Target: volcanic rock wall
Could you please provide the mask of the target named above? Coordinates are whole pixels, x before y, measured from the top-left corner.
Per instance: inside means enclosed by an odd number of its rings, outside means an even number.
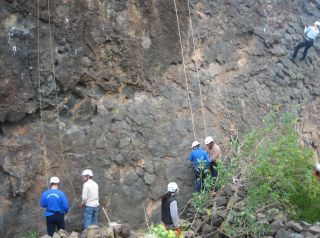
[[[153,220],[159,220],[159,200],[169,181],[176,181],[181,188],[179,204],[183,205],[190,198],[193,191],[193,176],[191,164],[187,159],[193,137],[192,126],[183,69],[174,5],[172,0],[65,0],[41,1],[30,0],[0,0],[0,53],[0,176],[2,182],[0,188],[0,236],[15,237],[30,229],[44,230],[44,219],[38,203],[39,197],[46,186],[46,178],[55,175],[62,180],[62,189],[67,192],[73,208],[67,218],[69,229],[80,229],[81,220],[78,200],[81,192],[81,170],[91,168],[94,172],[94,179],[100,184],[101,204],[108,208],[112,219],[120,219],[137,228],[145,222],[144,209]],[[205,134],[196,69],[196,61],[199,66],[207,134],[213,136],[227,154],[229,135],[236,130],[242,133],[260,124],[264,115],[275,106],[292,109],[301,104],[299,111],[306,124],[301,130],[307,137],[310,143],[320,152],[318,143],[320,136],[318,121],[320,116],[318,111],[320,88],[317,47],[310,49],[307,61],[296,65],[289,61],[288,54],[292,48],[302,37],[304,24],[311,24],[320,16],[316,1],[222,0],[191,0],[190,5],[197,51],[193,51],[191,23],[189,19],[187,1],[177,0],[186,68],[197,138],[202,144]],[[41,129],[41,110],[44,134]],[[101,214],[101,222],[106,221]]]

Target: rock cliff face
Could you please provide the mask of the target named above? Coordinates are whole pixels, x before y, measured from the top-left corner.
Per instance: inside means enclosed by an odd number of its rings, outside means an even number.
[[[38,5],[36,0],[0,0],[1,21],[0,26],[0,153],[0,236],[17,237],[28,229],[44,230],[44,219],[38,203],[39,196],[46,187],[46,178],[55,175],[63,181],[62,188],[68,195],[73,206],[67,220],[70,229],[79,229],[81,220],[78,201],[81,191],[81,170],[91,167],[100,186],[101,204],[108,208],[112,219],[120,219],[136,227],[144,223],[144,209],[152,219],[159,220],[159,198],[165,190],[167,182],[176,181],[181,188],[180,202],[181,206],[189,199],[193,190],[193,175],[191,165],[187,159],[193,135],[173,0],[64,0],[40,1],[38,18]],[[312,24],[320,15],[315,1],[282,1],[244,0],[240,1],[206,0],[191,0],[190,4],[197,51],[193,52],[191,25],[189,19],[187,1],[177,0],[177,4],[186,63],[186,74],[188,79],[197,139],[202,142],[205,136],[201,110],[200,92],[196,75],[196,61],[200,66],[199,70],[207,130],[227,153],[229,135],[236,130],[243,132],[260,125],[262,117],[273,107],[292,108],[301,103],[301,116],[305,122],[305,127],[300,130],[307,135],[310,143],[320,152],[319,106],[320,84],[318,67],[320,60],[315,49],[310,49],[307,62],[300,62],[296,65],[289,61],[288,55],[293,46],[301,39],[304,24]],[[44,138],[41,130],[40,109],[40,99],[42,103]],[[75,195],[69,181],[74,185]]]

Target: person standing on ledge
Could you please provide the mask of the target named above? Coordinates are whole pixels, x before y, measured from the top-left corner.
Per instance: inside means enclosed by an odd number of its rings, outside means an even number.
[[[83,215],[83,223],[84,229],[86,229],[91,225],[98,225],[99,198],[98,185],[92,178],[93,178],[93,172],[89,169],[87,169],[82,172],[83,187],[82,194],[82,199],[81,208],[84,208]]]
[[[295,59],[300,48],[305,47],[304,50],[302,57],[300,58],[301,62],[303,60],[305,60],[308,50],[311,46],[313,46],[314,41],[318,35],[319,33],[320,22],[318,21],[316,21],[313,26],[305,26],[304,33],[305,34],[306,34],[302,42],[299,43],[294,49],[293,54],[288,57],[292,60],[291,61],[295,62]]]
[[[68,200],[66,196],[62,191],[58,189],[59,187],[60,181],[58,177],[51,177],[50,182],[50,189],[46,190],[42,195],[40,202],[40,203],[42,207],[46,208],[45,215],[46,216],[47,234],[52,237],[57,227],[57,230],[61,229],[65,230],[65,225],[64,216],[69,210],[69,205]]]

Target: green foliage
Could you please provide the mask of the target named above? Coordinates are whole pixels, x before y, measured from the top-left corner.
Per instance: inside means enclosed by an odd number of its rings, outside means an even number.
[[[224,228],[225,232],[228,236],[229,237],[245,237],[249,236],[257,238],[266,236],[271,233],[270,232],[270,228],[265,224],[257,222],[255,215],[252,212],[246,211],[237,212],[232,210],[229,214],[228,218],[228,222]]]
[[[301,143],[298,133],[295,128],[298,122],[294,113],[285,113],[280,116],[273,112],[268,115],[264,121],[266,125],[264,128],[249,133],[245,138],[244,149],[242,155],[244,159],[251,158],[248,168],[245,175],[247,179],[247,194],[246,203],[248,209],[254,210],[263,205],[274,204],[280,206],[294,218],[313,222],[320,219],[319,211],[320,209],[320,189],[319,182],[312,174],[315,165],[314,152],[311,148]]]
[[[178,236],[176,232],[172,230],[167,230],[164,225],[160,224],[159,225],[152,227],[152,234],[159,238],[178,238]],[[180,237],[182,238],[182,236]]]
[[[22,237],[25,238],[38,238],[39,236],[37,232],[38,231],[33,230],[29,230],[31,231],[28,231],[26,235]]]
[[[303,220],[312,223],[320,219],[320,183],[313,174],[315,163],[315,153],[313,149],[307,145],[303,143],[297,130],[299,124],[296,113],[290,112],[279,114],[279,106],[275,106],[274,111],[270,112],[263,120],[264,126],[253,130],[245,136],[242,140],[234,139],[231,140],[231,151],[230,156],[226,158],[224,163],[219,163],[218,168],[219,174],[217,180],[210,178],[206,179],[204,183],[205,189],[199,193],[193,193],[193,201],[197,210],[203,213],[212,201],[210,191],[215,188],[221,190],[232,182],[232,178],[236,176],[240,178],[240,182],[246,193],[245,201],[243,210],[231,208],[227,221],[223,223],[223,231],[230,237],[262,237],[269,234],[269,230],[266,224],[256,221],[256,212],[265,208],[277,207],[284,211],[293,219]]]

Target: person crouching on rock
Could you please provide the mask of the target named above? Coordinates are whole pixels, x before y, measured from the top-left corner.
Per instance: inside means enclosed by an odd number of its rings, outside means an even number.
[[[82,172],[83,187],[82,194],[82,199],[81,208],[84,208],[83,215],[83,223],[84,229],[87,229],[89,226],[94,225],[98,225],[99,200],[99,191],[98,184],[92,179],[93,177],[93,172],[89,169],[87,169]]]
[[[177,230],[175,231],[177,232],[179,237],[181,236],[181,229],[179,225],[179,217],[177,205],[176,197],[175,197],[179,190],[178,185],[174,182],[170,182],[167,187],[167,191],[163,196],[161,202],[161,215],[162,221],[167,229]]]
[[[189,160],[193,162],[193,166],[195,177],[195,187],[197,192],[200,192],[203,188],[203,184],[206,176],[209,169],[210,162],[208,154],[205,150],[200,147],[200,143],[198,141],[194,141],[192,144],[192,152],[190,153]]]
[[[40,202],[40,203],[42,207],[46,208],[45,215],[46,216],[47,234],[52,237],[57,227],[57,230],[61,229],[65,229],[65,225],[64,216],[69,210],[69,203],[67,198],[64,192],[58,189],[59,187],[60,181],[58,177],[51,177],[50,182],[50,189],[46,190],[42,195]]]
[[[305,47],[304,50],[302,57],[300,59],[301,61],[305,59],[307,54],[308,49],[312,46],[313,46],[313,43],[319,33],[320,22],[318,21],[316,21],[313,26],[305,26],[304,32],[306,35],[303,40],[303,41],[298,44],[294,49],[294,51],[292,55],[289,58],[294,62],[298,52],[300,48]]]

